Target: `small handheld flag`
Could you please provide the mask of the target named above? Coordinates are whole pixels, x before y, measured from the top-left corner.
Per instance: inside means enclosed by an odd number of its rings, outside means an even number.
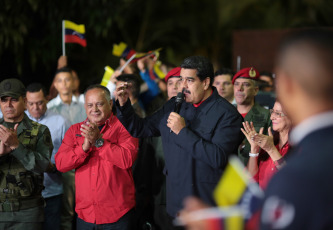
[[[195,221],[201,221],[207,227],[204,229],[219,230],[233,230],[256,229],[257,224],[256,219],[259,213],[264,193],[252,179],[248,172],[244,168],[244,166],[238,158],[233,156],[229,158],[229,162],[213,194],[215,200],[218,207],[209,208],[193,211],[187,219],[182,218],[182,216],[178,217],[174,223],[177,225],[183,225],[188,224],[184,221],[194,222]]]
[[[63,32],[63,56],[65,56],[65,43],[77,43],[84,47],[87,45],[85,37],[85,26],[82,24],[79,25],[67,20],[63,20],[62,22]]]
[[[153,67],[153,72],[154,76],[160,78],[160,79],[164,79],[166,75],[160,68],[162,64],[162,62],[161,61],[157,61]]]
[[[111,77],[114,72],[114,70],[109,66],[105,66],[105,72],[102,79],[101,85],[103,86],[107,86],[108,82],[109,82]]]
[[[126,43],[122,42],[118,43],[120,44],[114,44],[113,46],[113,50],[112,52],[114,56],[117,56],[123,58],[127,60],[131,59],[131,63],[135,62],[145,57],[156,55],[158,55],[158,53],[161,49],[161,48],[144,53],[138,52],[137,52],[133,49],[130,48]],[[132,56],[135,55],[135,57]]]

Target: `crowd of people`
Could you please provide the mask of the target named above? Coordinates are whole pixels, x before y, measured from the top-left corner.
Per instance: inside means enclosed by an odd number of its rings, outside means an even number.
[[[202,56],[192,56],[185,58],[179,66],[170,66],[164,70],[166,75],[164,80],[153,75],[153,69],[156,59],[148,57],[122,68],[126,60],[120,60],[120,65],[112,76],[107,87],[97,84],[88,86],[82,95],[79,90],[79,78],[76,72],[69,67],[65,56],[61,56],[49,91],[38,82],[24,86],[19,79],[9,78],[0,82],[0,105],[2,113],[0,123],[0,229],[60,229],[64,230],[81,229],[167,230],[176,229],[210,229],[200,221],[191,219],[191,214],[195,211],[216,205],[213,192],[225,170],[230,156],[236,155],[253,178],[265,192],[261,215],[256,224],[256,229],[333,229],[333,218],[331,194],[333,187],[329,182],[333,174],[329,163],[332,158],[328,144],[333,138],[333,64],[333,33],[325,30],[303,30],[291,35],[282,43],[277,58],[275,75],[266,71],[259,72],[253,65],[234,72],[226,68],[215,71],[209,59]],[[175,226],[174,218],[181,218],[186,226]]]

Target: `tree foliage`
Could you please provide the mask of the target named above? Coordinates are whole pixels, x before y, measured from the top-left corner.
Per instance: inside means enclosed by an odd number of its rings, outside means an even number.
[[[208,0],[204,1],[194,0],[163,1],[143,0],[70,0],[45,1],[41,0],[1,0],[0,5],[0,78],[18,76],[25,84],[35,81],[40,81],[47,86],[51,84],[58,57],[62,54],[61,39],[61,20],[66,19],[78,23],[86,25],[87,48],[74,44],[66,44],[66,53],[69,59],[69,64],[77,70],[84,86],[93,82],[99,82],[103,74],[103,67],[108,64],[115,68],[118,64],[118,58],[112,55],[112,44],[123,41],[138,51],[146,51],[162,47],[161,60],[178,65],[184,57],[197,54],[205,55],[212,59],[215,66],[230,66],[231,46],[231,34],[234,29],[271,29],[326,26],[333,26],[333,20],[331,16],[333,9],[333,3],[329,0],[242,0],[238,1],[230,0]]]

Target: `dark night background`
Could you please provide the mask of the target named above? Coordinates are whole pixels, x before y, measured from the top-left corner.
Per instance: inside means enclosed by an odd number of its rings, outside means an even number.
[[[231,0],[182,0],[170,1],[136,0],[61,0],[54,1],[36,0],[0,0],[0,80],[10,77],[16,77],[22,80],[25,85],[38,81],[42,83],[48,88],[51,84],[59,56],[62,54],[62,38],[61,23],[64,18],[79,24],[85,24],[86,30],[87,47],[84,48],[77,44],[67,44],[66,49],[69,65],[77,71],[81,81],[81,90],[92,83],[100,83],[104,72],[104,66],[109,65],[114,69],[119,65],[119,58],[112,55],[112,47],[114,43],[124,42],[137,51],[144,52],[162,47],[160,61],[179,65],[185,57],[198,54],[208,56],[213,62],[215,67],[235,67],[232,55],[232,36],[235,31],[242,30],[254,30],[281,29],[311,27],[333,27],[333,1],[329,0]]]

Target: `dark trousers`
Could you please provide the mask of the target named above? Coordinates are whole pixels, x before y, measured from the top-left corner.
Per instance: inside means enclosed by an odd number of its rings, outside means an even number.
[[[44,215],[45,219],[43,225],[43,229],[46,230],[60,230],[61,218],[62,197],[62,193],[61,195],[53,196],[54,197],[45,198],[46,204],[46,205],[44,209]]]
[[[131,225],[133,217],[134,211],[135,210],[131,210],[128,212],[123,216],[116,222],[115,223],[103,224],[95,224],[86,222],[83,220],[79,218],[77,218],[77,230],[131,230]]]
[[[63,184],[63,201],[62,205],[61,224],[61,229],[64,230],[70,230],[75,229],[75,219],[76,221],[75,214],[75,172],[71,171],[62,174]]]

